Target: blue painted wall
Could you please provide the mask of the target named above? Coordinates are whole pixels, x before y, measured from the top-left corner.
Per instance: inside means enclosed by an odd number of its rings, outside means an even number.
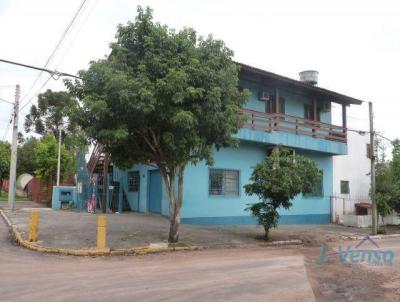
[[[185,174],[184,197],[184,203],[182,211],[183,222],[192,223],[209,224],[232,224],[255,223],[254,219],[250,217],[249,213],[244,211],[249,203],[257,202],[256,197],[250,197],[245,194],[243,187],[249,180],[254,165],[264,159],[266,152],[266,146],[261,144],[246,142],[242,142],[239,149],[224,149],[214,154],[215,163],[213,167],[218,168],[239,170],[240,180],[240,192],[239,196],[214,196],[208,194],[209,178],[209,167],[204,163],[200,163],[196,166],[188,166]],[[330,197],[332,193],[332,160],[331,156],[320,154],[313,152],[304,152],[301,150],[297,150],[297,154],[302,154],[316,161],[319,167],[323,169],[324,173],[323,184],[323,197],[305,197],[300,195],[296,197],[290,210],[279,210],[282,217],[281,221],[289,223],[328,223],[330,211]],[[293,215],[293,217],[283,217],[286,215]]]
[[[207,224],[255,224],[256,220],[248,212],[243,210],[251,203],[257,202],[256,197],[250,197],[245,194],[243,186],[248,183],[254,166],[265,158],[268,146],[264,144],[242,141],[238,149],[227,148],[214,153],[215,164],[212,168],[230,169],[239,170],[240,183],[239,184],[240,192],[238,196],[217,196],[209,194],[209,168],[203,161],[195,165],[191,165],[186,168],[184,183],[184,198],[182,212],[182,223]],[[280,210],[281,218],[279,223],[329,223],[330,211],[330,197],[332,193],[332,156],[321,153],[301,150],[296,150],[297,154],[302,154],[316,161],[319,167],[323,169],[323,196],[314,197],[298,195],[293,202],[293,207],[289,210]],[[129,196],[129,202],[138,206],[134,209],[147,213],[149,193],[148,189],[149,171],[155,168],[144,165],[138,165],[127,171],[140,171],[141,178],[140,183],[140,192],[136,195]],[[168,216],[168,200],[164,184],[162,184],[163,195],[162,200],[162,215]],[[123,177],[125,173],[115,168],[116,173]],[[127,187],[127,181],[122,179],[120,184]]]
[[[294,90],[285,89],[279,88],[279,95],[285,99],[285,114],[297,117],[304,118],[304,104],[312,104],[311,98],[299,93]],[[254,79],[245,79],[241,78],[240,83],[241,87],[248,89],[252,93],[249,99],[244,106],[244,108],[262,112],[265,112],[265,103],[259,100],[258,97],[260,91],[265,91],[273,95],[274,93],[274,87],[271,85],[261,85],[255,82]],[[321,122],[331,124],[331,112],[321,112]],[[322,103],[322,100],[317,101]]]
[[[74,208],[76,208],[78,199],[76,186],[53,186],[52,197],[52,208],[55,209],[61,209],[61,203],[67,201],[65,200],[61,200],[63,199],[62,194],[62,192],[70,194],[68,197],[68,199],[70,198]]]
[[[254,130],[246,128],[242,128],[236,135],[239,139],[247,141],[259,142],[276,145],[280,144],[288,147],[314,151],[326,153],[329,155],[343,155],[347,154],[347,144],[341,142],[323,139],[321,138],[314,138],[308,135],[296,135],[295,133],[289,132],[278,131],[266,132],[258,130]]]
[[[126,193],[127,193],[128,201],[133,211],[144,212],[148,212],[149,181],[149,170],[156,170],[156,168],[148,165],[134,165],[131,169],[125,170],[119,169],[118,167],[114,167],[113,173],[113,179],[120,182],[121,189],[123,187]],[[128,171],[139,171],[140,177],[140,183],[139,192],[128,192]],[[162,215],[169,216],[169,208],[168,199],[165,187],[162,182]]]

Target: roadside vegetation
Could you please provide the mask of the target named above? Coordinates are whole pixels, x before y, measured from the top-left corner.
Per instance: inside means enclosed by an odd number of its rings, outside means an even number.
[[[292,201],[299,193],[308,194],[314,192],[318,184],[321,180],[322,172],[317,166],[315,162],[303,156],[294,154],[283,147],[279,146],[273,149],[272,153],[261,162],[256,165],[250,178],[250,183],[244,186],[246,194],[251,196],[255,195],[259,201],[250,205],[247,209],[251,214],[257,218],[259,224],[263,226],[265,231],[265,239],[269,240],[269,233],[270,229],[276,227],[280,216],[278,212],[278,208],[290,209],[292,205]]]
[[[382,144],[378,143],[378,150],[381,155],[377,158],[376,171],[376,191],[375,196],[379,218],[384,222],[384,218],[394,212],[400,214],[400,140],[397,139],[392,142],[393,149],[392,150],[392,155],[390,159],[386,156],[385,149],[382,148]]]

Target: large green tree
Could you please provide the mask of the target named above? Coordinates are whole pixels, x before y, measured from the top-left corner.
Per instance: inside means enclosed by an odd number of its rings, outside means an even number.
[[[43,183],[48,184],[49,182],[54,183],[56,178],[57,169],[58,151],[58,144],[56,139],[52,133],[50,133],[41,138],[37,144],[35,148],[36,166],[35,174],[40,178]],[[60,179],[62,180],[66,178],[72,170],[74,166],[73,163],[73,156],[66,150],[64,143],[61,148],[61,152]]]
[[[35,150],[38,144],[38,140],[34,137],[28,137],[18,148],[17,173],[17,175],[24,173],[34,174],[37,168],[38,168],[35,154]]]
[[[247,96],[247,91],[241,92],[238,88],[238,73],[236,65],[232,61],[232,51],[226,47],[222,41],[214,39],[210,36],[206,38],[198,37],[193,29],[175,31],[152,21],[152,10],[139,7],[136,21],[118,27],[116,42],[111,44],[111,54],[105,59],[92,62],[88,70],[79,73],[83,80],[67,84],[71,91],[82,101],[81,125],[91,139],[104,145],[113,162],[121,167],[130,167],[135,163],[150,163],[158,167],[167,190],[169,199],[170,221],[169,242],[177,242],[179,237],[180,213],[183,201],[183,183],[185,166],[204,160],[211,165],[213,150],[232,145],[238,142],[231,136],[242,126],[242,117],[238,114]]]
[[[37,105],[32,105],[30,109],[30,113],[26,115],[24,124],[25,130],[28,133],[32,131],[43,136],[50,132],[57,138],[59,137],[60,129],[61,127],[62,139],[65,141],[68,148],[81,147],[85,145],[85,140],[77,124],[73,114],[79,106],[78,101],[69,93],[65,91],[56,91],[48,90],[45,92],[38,95]]]
[[[1,192],[3,181],[9,174],[10,166],[11,152],[11,148],[10,144],[6,141],[0,141],[0,192]]]
[[[258,197],[259,201],[251,205],[247,208],[258,220],[259,224],[263,226],[265,231],[265,238],[269,239],[269,230],[277,225],[280,216],[278,212],[279,208],[289,209],[292,205],[292,201],[294,197],[301,193],[306,194],[312,193],[316,189],[317,185],[321,180],[322,172],[312,160],[300,155],[294,155],[285,148],[278,146],[272,151],[271,155],[266,157],[264,161],[257,164],[254,169],[250,178],[251,183],[244,186],[246,194],[251,196],[254,195]]]

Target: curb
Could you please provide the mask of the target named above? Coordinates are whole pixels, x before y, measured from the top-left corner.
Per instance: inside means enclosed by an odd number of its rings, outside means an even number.
[[[399,238],[400,236],[400,234],[391,234],[387,235],[373,235],[369,236],[369,238],[374,239],[380,239],[395,238]],[[364,239],[367,234],[363,236],[342,236],[341,238],[345,240],[360,240]]]
[[[19,245],[31,250],[44,253],[48,253],[65,255],[82,256],[100,256],[123,255],[142,255],[166,252],[183,251],[192,251],[201,249],[200,246],[169,247],[163,247],[159,248],[144,246],[146,247],[140,247],[124,249],[112,249],[108,248],[101,250],[95,248],[91,249],[74,249],[60,248],[48,247],[42,246],[36,243],[23,239],[21,234],[15,226],[11,222],[2,209],[0,209],[0,214],[3,218],[8,226],[11,234]]]
[[[303,241],[301,240],[284,240],[282,241],[276,241],[264,243],[263,245],[270,246],[278,246],[295,245],[302,245],[303,243]]]

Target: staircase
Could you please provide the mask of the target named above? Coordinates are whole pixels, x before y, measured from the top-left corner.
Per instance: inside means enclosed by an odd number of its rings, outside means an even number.
[[[108,155],[104,151],[104,146],[100,144],[96,144],[93,150],[87,166],[88,172],[91,179],[94,173],[98,174],[98,197],[100,208],[104,214],[107,210],[107,204],[106,206],[107,200],[107,183],[104,176],[108,176],[109,164],[109,159]]]
[[[96,144],[92,152],[91,156],[87,165],[89,176],[91,177],[95,171],[96,170],[99,168],[103,167],[104,163],[105,154],[103,152],[104,147],[100,144]]]

